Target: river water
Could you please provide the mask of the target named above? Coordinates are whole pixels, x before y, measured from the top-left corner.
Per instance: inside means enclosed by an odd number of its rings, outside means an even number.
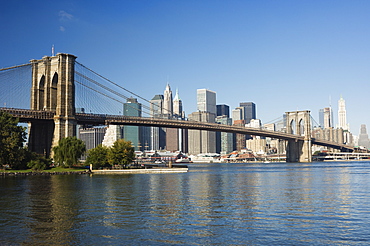
[[[304,164],[279,163],[259,164],[190,164],[188,173],[166,174],[90,175],[71,175],[8,177],[0,177],[0,245],[370,245],[370,162],[323,162]]]

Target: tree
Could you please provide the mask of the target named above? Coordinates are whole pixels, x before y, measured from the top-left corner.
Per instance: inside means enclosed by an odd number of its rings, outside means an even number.
[[[43,170],[49,167],[52,161],[38,154],[34,153],[32,153],[32,159],[28,162],[27,166],[33,170],[38,171]]]
[[[109,148],[101,144],[96,147],[88,151],[88,155],[86,160],[86,164],[92,164],[93,169],[97,169],[101,167],[109,166],[108,157]]]
[[[29,151],[28,148],[24,147],[18,150],[18,159],[19,159],[12,167],[12,169],[19,169],[17,170],[23,169],[27,169],[27,163],[34,159],[37,159],[38,156],[39,155],[34,152]]]
[[[85,144],[82,140],[78,139],[75,137],[68,137],[60,140],[59,139],[58,146],[53,147],[54,155],[54,161],[59,165],[62,167],[71,167],[74,165],[78,164],[78,160],[86,150]]]
[[[21,163],[24,157],[23,152],[23,143],[25,142],[26,138],[25,128],[21,126],[18,126],[18,119],[9,114],[5,112],[0,112],[0,165],[9,165],[11,168],[16,167]]]
[[[125,167],[133,161],[135,157],[135,153],[131,141],[127,141],[123,139],[118,139],[113,145],[110,150],[108,154],[108,160],[111,165],[121,165]]]

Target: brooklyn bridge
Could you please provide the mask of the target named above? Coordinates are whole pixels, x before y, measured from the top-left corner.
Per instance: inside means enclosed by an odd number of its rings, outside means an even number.
[[[30,150],[47,155],[51,155],[51,148],[56,145],[60,139],[70,136],[76,136],[76,125],[119,125],[150,126],[224,132],[267,137],[284,140],[286,144],[288,162],[312,162],[312,145],[319,145],[337,149],[343,152],[349,152],[358,151],[354,147],[345,144],[312,137],[311,128],[312,130],[310,111],[306,110],[286,112],[286,132],[278,131],[272,131],[255,128],[185,120],[167,119],[156,117],[150,114],[150,101],[128,90],[76,61],[76,56],[69,54],[60,53],[55,56],[46,56],[39,60],[32,60],[26,64],[0,69],[0,82],[1,88],[0,101],[5,103],[0,110],[11,114],[22,122],[29,124],[28,135],[28,146]],[[142,117],[124,116],[120,114],[124,101],[130,97],[126,94],[142,99],[144,105],[140,115],[148,115]],[[85,108],[87,113],[76,113],[76,108]]]

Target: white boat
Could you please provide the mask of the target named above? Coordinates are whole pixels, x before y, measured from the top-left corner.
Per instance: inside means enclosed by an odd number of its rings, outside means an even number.
[[[180,158],[176,160],[175,163],[192,163],[192,161],[188,158]]]
[[[214,153],[207,153],[203,154],[199,154],[195,156],[190,156],[191,160],[195,163],[209,163],[220,162],[220,154]]]

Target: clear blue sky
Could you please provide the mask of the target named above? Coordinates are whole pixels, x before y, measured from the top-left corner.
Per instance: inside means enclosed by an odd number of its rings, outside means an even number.
[[[55,53],[70,53],[77,56],[79,62],[130,90],[148,99],[157,94],[162,94],[168,81],[173,91],[178,89],[187,114],[196,111],[196,89],[206,88],[217,92],[217,104],[228,104],[232,110],[242,102],[253,101],[257,106],[257,116],[264,123],[279,117],[286,111],[301,110],[311,110],[313,116],[318,122],[318,110],[328,106],[331,97],[335,123],[337,123],[337,103],[341,94],[346,101],[347,118],[353,133],[358,134],[361,124],[366,124],[370,132],[369,96],[370,84],[370,1],[349,0],[345,1],[306,0],[298,1],[225,1],[209,0],[125,1],[100,0],[81,1],[69,0],[59,1],[16,0],[0,2],[0,68],[25,63],[32,59],[39,59],[46,55],[51,55],[51,46],[55,45]]]

